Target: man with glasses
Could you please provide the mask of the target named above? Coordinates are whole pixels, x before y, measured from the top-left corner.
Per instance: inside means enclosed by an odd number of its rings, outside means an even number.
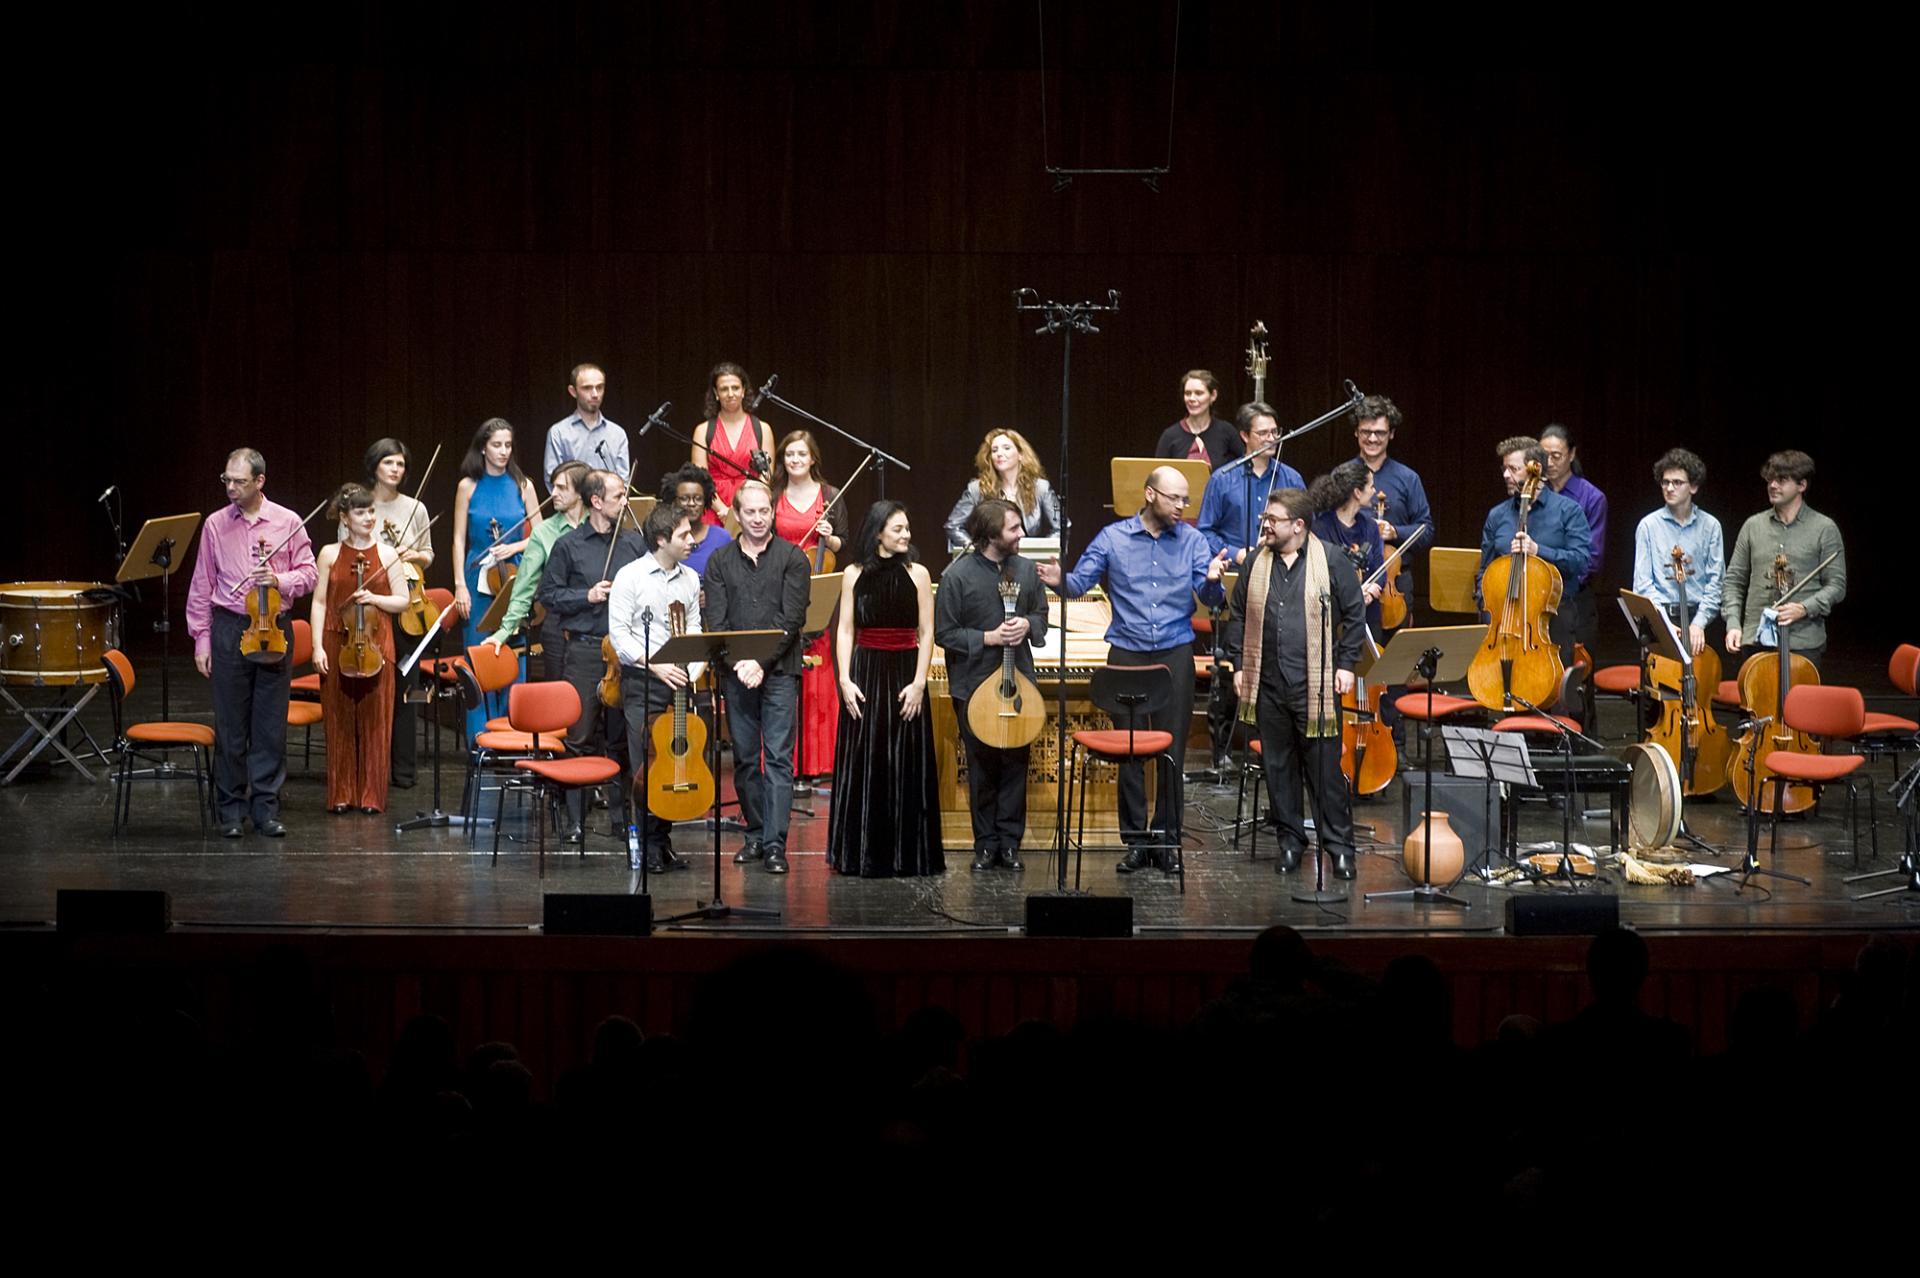
[[[703,573],[711,555],[734,539],[725,526],[705,523],[703,514],[713,501],[716,491],[711,474],[706,468],[687,463],[662,476],[658,493],[659,501],[691,514],[696,521],[691,553],[685,564],[697,575]]]
[[[1727,627],[1723,645],[1730,654],[1778,649],[1778,626],[1791,625],[1790,649],[1819,665],[1828,645],[1827,618],[1846,595],[1847,569],[1842,537],[1834,521],[1804,502],[1814,471],[1814,460],[1802,450],[1785,450],[1771,454],[1761,472],[1767,486],[1768,509],[1745,520],[1729,557],[1723,590],[1723,611]],[[1800,587],[1791,600],[1775,610],[1773,574],[1776,559],[1784,554],[1791,579]]]
[[[1675,448],[1662,455],[1653,468],[1662,493],[1663,506],[1643,517],[1636,528],[1633,591],[1656,601],[1689,638],[1692,653],[1698,655],[1706,645],[1705,629],[1720,612],[1725,560],[1724,534],[1717,519],[1693,504],[1706,469],[1703,460],[1687,449]],[[1680,616],[1678,590],[1672,574],[1672,551],[1677,545],[1689,561],[1686,591],[1691,615]]]
[[[291,662],[284,656],[273,662],[248,659],[239,650],[254,586],[277,589],[283,610],[272,620],[292,648],[288,609],[317,586],[317,574],[311,541],[296,513],[265,498],[266,475],[263,455],[249,447],[232,451],[220,476],[229,504],[207,517],[202,530],[186,604],[186,618],[198,672],[212,681],[216,739],[214,765],[216,806],[222,837],[241,838],[243,818],[250,813],[256,831],[270,838],[285,837],[285,826],[279,819],[279,794],[285,779],[285,745]]]
[[[1383,395],[1365,396],[1356,412],[1357,459],[1372,471],[1375,491],[1386,496],[1384,513],[1373,510],[1362,512],[1376,517],[1386,553],[1418,534],[1431,537],[1432,521],[1428,499],[1418,473],[1389,455],[1389,447],[1404,416],[1391,399]],[[1416,555],[1431,547],[1430,539],[1418,550],[1403,555],[1396,569],[1396,584],[1408,602],[1408,619],[1412,619],[1413,562]]]
[[[1098,584],[1104,585],[1112,609],[1107,664],[1117,667],[1166,665],[1171,677],[1171,692],[1165,712],[1150,716],[1147,727],[1171,732],[1173,768],[1161,770],[1152,823],[1147,822],[1143,763],[1128,763],[1119,769],[1119,814],[1122,838],[1131,848],[1116,869],[1129,874],[1153,863],[1152,844],[1178,846],[1182,829],[1183,767],[1194,693],[1192,616],[1195,596],[1211,608],[1225,603],[1221,579],[1228,552],[1210,555],[1207,540],[1181,517],[1191,501],[1187,479],[1176,469],[1161,466],[1150,473],[1144,489],[1144,505],[1137,514],[1107,525],[1093,538],[1068,575],[1055,559],[1037,566],[1041,581],[1071,600]],[[1178,868],[1178,851],[1160,857],[1161,867],[1170,873]]]

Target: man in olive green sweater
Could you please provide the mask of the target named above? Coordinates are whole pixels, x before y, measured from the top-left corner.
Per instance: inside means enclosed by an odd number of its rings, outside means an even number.
[[[1761,472],[1768,488],[1769,508],[1744,522],[1727,563],[1723,592],[1723,612],[1727,625],[1725,648],[1731,654],[1778,648],[1775,628],[1789,626],[1789,650],[1820,664],[1828,647],[1827,617],[1846,594],[1846,561],[1840,532],[1832,520],[1804,503],[1815,462],[1804,451],[1788,450],[1771,454]],[[1774,580],[1776,558],[1784,554],[1791,583],[1799,586],[1790,601],[1779,607],[1774,626],[1763,628],[1763,614],[1778,595]]]

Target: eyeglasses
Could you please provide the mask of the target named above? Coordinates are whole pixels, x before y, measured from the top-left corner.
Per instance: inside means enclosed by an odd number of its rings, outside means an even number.
[[[1388,437],[1390,432],[1386,430],[1371,429],[1373,430],[1363,429],[1356,432],[1359,437],[1372,439],[1374,438],[1383,439]]]
[[[1687,486],[1691,481],[1686,479],[1679,479],[1663,478],[1659,481],[1662,488],[1675,488]]]
[[[1164,499],[1177,508],[1184,509],[1190,504],[1191,500],[1190,496],[1183,495],[1177,497],[1157,489],[1149,489],[1149,491]]]
[[[242,486],[255,481],[256,477],[251,475],[237,477],[222,474],[218,481],[223,487]]]

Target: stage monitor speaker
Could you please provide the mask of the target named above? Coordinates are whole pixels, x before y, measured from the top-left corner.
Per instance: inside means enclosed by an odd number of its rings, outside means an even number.
[[[570,894],[554,893],[543,896],[543,931],[545,935],[632,936],[648,936],[652,929],[651,899],[649,894]]]
[[[1497,854],[1501,830],[1502,795],[1499,783],[1492,784],[1490,797],[1485,780],[1457,778],[1438,771],[1446,765],[1436,758],[1436,771],[1433,781],[1433,806],[1435,811],[1448,814],[1450,827],[1459,835],[1468,863],[1490,846]],[[1410,833],[1425,808],[1425,786],[1423,775],[1417,767],[1402,773],[1402,831]]]
[[[1593,935],[1619,926],[1619,897],[1609,894],[1514,893],[1508,896],[1505,906],[1505,929],[1510,936]]]
[[[1026,897],[1026,935],[1037,937],[1127,938],[1133,935],[1133,899],[1127,896],[1036,895]]]
[[[152,934],[166,932],[171,924],[170,896],[166,891],[152,890],[62,889],[56,893],[56,925],[59,932],[86,934]]]

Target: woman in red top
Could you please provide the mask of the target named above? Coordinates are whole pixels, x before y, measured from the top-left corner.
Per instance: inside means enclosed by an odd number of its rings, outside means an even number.
[[[814,566],[831,572],[832,562],[823,563],[818,551],[822,547],[836,555],[841,551],[846,530],[843,506],[835,505],[830,516],[826,510],[839,493],[818,476],[819,446],[809,431],[791,432],[780,441],[781,481],[774,504],[776,534],[803,549]],[[806,657],[820,659],[802,670],[803,707],[797,775],[810,778],[832,773],[838,722],[838,694],[830,627],[806,649]]]
[[[715,496],[704,516],[705,523],[719,525],[730,515],[735,490],[743,480],[752,476],[771,480],[772,435],[769,427],[745,411],[747,373],[739,364],[723,361],[713,368],[705,403],[706,418],[694,428],[691,464],[708,470],[714,480]],[[755,452],[768,460],[757,466]]]
[[[372,491],[351,482],[337,492],[332,513],[348,532],[344,539],[322,549],[317,558],[318,583],[309,613],[312,630],[321,640],[314,645],[313,666],[321,677],[321,696],[327,727],[327,803],[331,812],[342,813],[355,806],[367,814],[383,811],[387,800],[395,674],[395,648],[389,615],[403,611],[409,599],[405,588],[391,583],[399,574],[399,552],[374,540],[376,516]],[[384,661],[373,677],[346,677],[338,670],[338,658],[357,604],[366,608],[367,628]]]

